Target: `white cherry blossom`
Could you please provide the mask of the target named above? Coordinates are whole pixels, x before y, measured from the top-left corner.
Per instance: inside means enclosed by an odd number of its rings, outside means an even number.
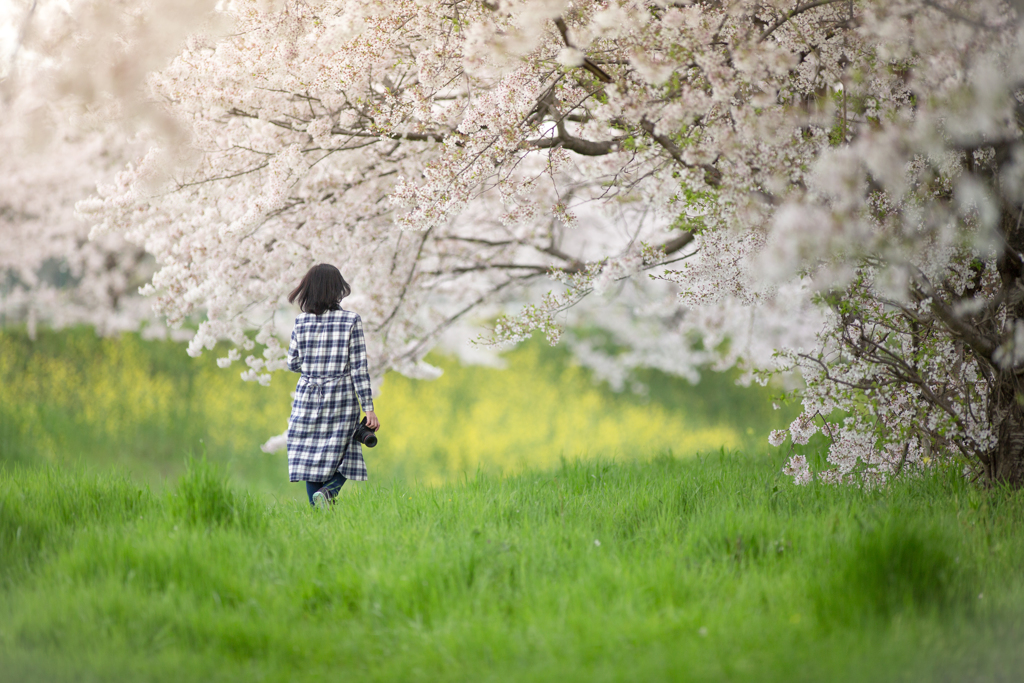
[[[355,287],[350,304],[366,319],[373,367],[424,376],[423,356],[451,325],[526,297],[528,304],[499,318],[485,341],[513,343],[538,330],[556,342],[568,323],[583,320],[630,321],[628,362],[684,369],[702,361],[741,365],[752,379],[798,369],[804,377],[803,414],[788,430],[798,448],[817,430],[830,442],[828,470],[814,473],[800,454],[786,468],[795,479],[879,485],[891,478],[953,461],[990,480],[1024,483],[1024,419],[1018,375],[1024,366],[1024,183],[1024,38],[1019,0],[738,0],[674,3],[651,0],[299,0],[193,3],[191,24],[173,2],[115,3],[109,27],[96,22],[98,4],[82,0],[47,9],[51,28],[25,50],[52,56],[20,68],[52,68],[87,107],[113,98],[126,118],[137,122],[151,152],[102,182],[94,197],[78,205],[96,240],[122,239],[151,255],[156,269],[144,291],[171,325],[200,321],[188,351],[198,354],[225,338],[245,352],[243,378],[265,382],[283,362],[278,312],[284,295],[313,262],[338,262]],[[87,47],[123,65],[166,16],[171,28],[114,88],[110,69],[75,65]],[[70,41],[67,28],[77,17],[88,35]],[[598,366],[608,359],[581,345],[581,354]],[[106,31],[125,33],[121,42],[105,41]],[[687,340],[705,339],[701,353]]]

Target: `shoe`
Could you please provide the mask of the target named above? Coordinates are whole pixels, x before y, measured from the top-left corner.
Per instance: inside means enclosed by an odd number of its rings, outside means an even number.
[[[328,492],[324,489],[320,489],[313,494],[312,499],[314,507],[318,509],[329,509],[331,502]]]

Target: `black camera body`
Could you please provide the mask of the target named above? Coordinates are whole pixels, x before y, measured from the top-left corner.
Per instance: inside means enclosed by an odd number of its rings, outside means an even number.
[[[356,427],[353,437],[354,440],[366,446],[371,448],[377,445],[378,440],[374,431],[367,426],[366,421],[367,418],[364,416],[361,421]]]

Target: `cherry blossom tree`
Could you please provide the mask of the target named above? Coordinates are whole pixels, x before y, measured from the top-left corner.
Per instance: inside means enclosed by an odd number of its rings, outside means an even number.
[[[141,247],[128,243],[121,234],[110,234],[89,240],[89,225],[75,216],[75,203],[95,192],[95,179],[120,170],[129,156],[128,146],[118,134],[82,125],[65,127],[33,145],[33,136],[19,126],[7,125],[0,133],[0,315],[9,320],[27,320],[32,335],[37,321],[56,326],[85,323],[94,326],[100,334],[137,329],[141,321],[151,319],[150,307],[137,292],[153,273],[153,261]]]
[[[94,193],[98,179],[109,178],[146,149],[149,141],[135,133],[145,127],[172,138],[177,128],[164,109],[147,105],[143,85],[149,72],[164,65],[179,49],[184,36],[197,29],[213,2],[133,2],[129,0],[76,0],[72,3],[41,0],[12,0],[0,6],[0,200],[0,320],[24,320],[33,335],[37,320],[56,326],[87,323],[103,334],[135,329],[143,322],[151,323],[146,332],[160,332],[162,326],[152,315],[151,306],[138,295],[138,288],[149,280],[155,267],[151,256],[116,232],[90,239],[90,225],[75,214],[75,204]]]
[[[816,348],[784,351],[783,358],[802,370],[808,385],[803,397],[805,412],[789,429],[794,444],[805,444],[819,426],[832,442],[825,481],[878,481],[942,462],[961,461],[970,473],[991,480],[1024,484],[1024,439],[1019,378],[1023,335],[1020,305],[1024,152],[1024,68],[1019,4],[1006,3],[887,3],[849,12],[859,40],[859,58],[849,57],[845,43],[833,83],[831,140],[808,165],[802,181],[776,206],[758,262],[785,280],[787,269],[798,268],[816,281],[816,296],[829,315]],[[813,476],[804,457],[796,456],[787,468],[801,483]]]
[[[690,330],[705,334],[704,350],[764,372],[798,369],[805,375],[804,415],[770,442],[803,445],[820,429],[831,442],[826,468],[813,473],[804,455],[793,456],[787,469],[798,481],[877,483],[940,464],[957,464],[988,480],[1024,484],[1024,419],[1018,375],[1024,365],[1024,235],[1021,218],[1024,201],[1024,57],[1020,0],[498,0],[347,0],[270,3],[238,0],[220,4],[230,29],[192,32],[180,54],[145,78],[151,103],[189,136],[185,145],[156,137],[147,155],[78,207],[95,224],[94,235],[121,234],[153,255],[159,267],[146,290],[173,325],[205,314],[189,349],[195,354],[226,337],[243,349],[265,348],[245,359],[245,378],[264,380],[284,361],[275,314],[284,292],[316,261],[342,262],[356,289],[352,304],[367,320],[376,367],[426,374],[422,357],[445,328],[509,294],[545,284],[552,289],[494,326],[489,341],[514,342],[537,330],[557,341],[569,311],[587,298],[672,284],[675,301],[662,307],[658,330],[636,325],[637,358],[655,359],[651,337],[677,345],[676,359],[687,357]],[[818,323],[818,335],[808,342],[804,330]]]

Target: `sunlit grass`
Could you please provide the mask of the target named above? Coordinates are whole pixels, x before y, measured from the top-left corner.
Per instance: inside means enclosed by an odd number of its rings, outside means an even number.
[[[1024,667],[1024,537],[1022,492],[978,490],[951,472],[873,492],[824,486],[796,487],[778,475],[781,460],[720,453],[683,459],[659,457],[645,463],[578,462],[510,477],[476,475],[434,487],[379,482],[345,488],[336,508],[323,514],[295,501],[277,502],[238,490],[202,461],[193,461],[178,483],[158,493],[121,478],[52,468],[8,469],[0,473],[0,664],[4,680],[86,681],[294,681],[325,677],[360,681],[841,681],[1016,681]]]
[[[259,444],[285,427],[295,375],[281,373],[268,388],[243,383],[208,357],[190,360],[178,345],[143,341],[133,335],[101,340],[87,330],[44,333],[36,343],[8,329],[0,337],[0,680],[94,681],[306,680],[329,676],[362,681],[884,681],[1017,680],[1024,667],[1024,537],[1022,492],[973,489],[954,471],[871,491],[823,486],[797,487],[779,473],[786,454],[761,448],[764,433],[789,421],[771,410],[767,390],[736,388],[729,376],[708,374],[697,388],[649,371],[647,395],[616,394],[571,363],[565,351],[530,342],[506,356],[507,370],[466,366],[439,355],[445,376],[429,384],[389,375],[377,404],[384,427],[379,448],[367,451],[371,482],[344,486],[337,507],[324,515],[308,508],[301,487],[286,484],[284,456],[260,453]],[[750,455],[731,454],[721,446],[742,446]]]

